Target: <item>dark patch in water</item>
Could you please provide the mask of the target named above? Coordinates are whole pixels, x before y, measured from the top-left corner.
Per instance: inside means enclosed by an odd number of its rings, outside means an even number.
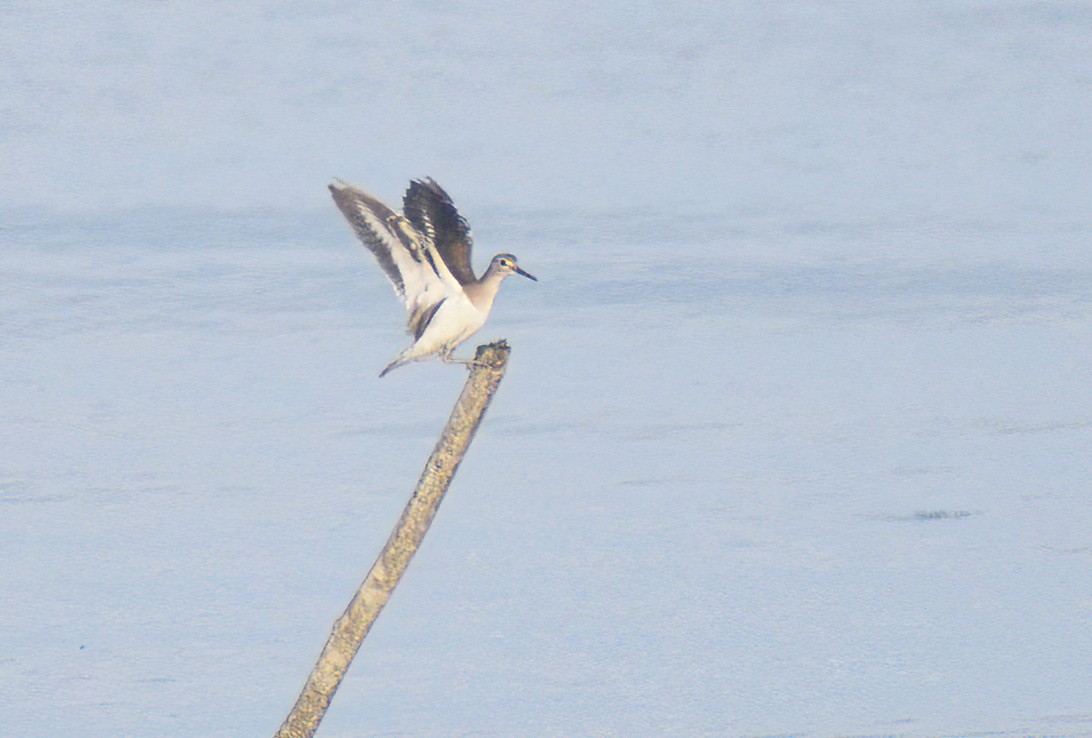
[[[925,521],[958,519],[972,516],[979,513],[967,511],[957,511],[937,510],[935,511],[915,511],[912,515],[895,519],[902,520]]]

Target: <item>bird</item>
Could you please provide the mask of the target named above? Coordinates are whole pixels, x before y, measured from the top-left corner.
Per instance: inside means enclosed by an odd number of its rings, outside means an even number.
[[[452,358],[455,348],[480,329],[487,320],[501,283],[510,275],[517,274],[536,282],[537,278],[519,267],[516,257],[509,253],[496,253],[481,278],[476,277],[471,264],[472,239],[468,222],[458,211],[448,193],[432,178],[412,179],[404,195],[402,213],[397,213],[374,196],[337,178],[329,186],[334,202],[350,224],[355,234],[375,257],[407,311],[407,332],[413,336],[413,343],[386,365],[379,376],[383,377],[400,366],[434,356],[447,363],[461,363],[472,367],[475,361]]]

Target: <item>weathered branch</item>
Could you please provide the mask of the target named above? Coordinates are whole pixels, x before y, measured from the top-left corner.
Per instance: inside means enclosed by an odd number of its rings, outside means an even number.
[[[322,652],[292,710],[276,734],[276,738],[301,738],[313,736],[360,645],[403,574],[426,534],[453,477],[505,372],[510,349],[504,341],[478,347],[474,365],[450,418],[426,464],[417,486],[382,551],[341,617],[336,621]]]

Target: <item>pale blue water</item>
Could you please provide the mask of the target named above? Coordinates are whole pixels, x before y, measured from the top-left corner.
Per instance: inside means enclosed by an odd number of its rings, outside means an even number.
[[[11,735],[270,735],[285,716],[326,636],[395,521],[463,381],[459,367],[425,364],[374,377],[404,342],[399,305],[328,199],[326,181],[340,175],[396,202],[408,177],[432,174],[450,190],[475,228],[479,261],[508,249],[542,282],[509,281],[481,340],[507,336],[514,355],[501,391],[417,559],[353,665],[319,735],[1092,735],[1092,396],[1089,115],[1092,12],[1085,3],[691,4],[682,10],[580,5],[500,6],[417,3],[379,13],[314,2],[283,10],[111,4],[60,10],[19,3],[4,7],[0,281],[0,707]]]

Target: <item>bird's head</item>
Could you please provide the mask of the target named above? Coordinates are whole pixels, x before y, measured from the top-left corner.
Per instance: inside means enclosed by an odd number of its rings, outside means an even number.
[[[490,270],[501,275],[502,277],[506,277],[514,273],[537,282],[537,278],[519,267],[515,256],[507,253],[502,253],[494,256],[490,266]]]

